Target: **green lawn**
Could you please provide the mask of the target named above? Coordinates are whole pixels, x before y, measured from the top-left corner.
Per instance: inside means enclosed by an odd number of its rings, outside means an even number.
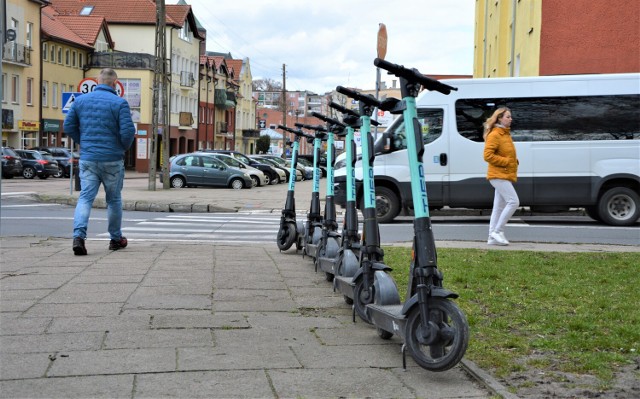
[[[640,253],[573,253],[460,249],[439,249],[438,254],[438,267],[445,274],[444,286],[458,293],[460,297],[455,300],[465,313],[469,321],[471,337],[466,357],[498,376],[503,376],[532,366],[565,372],[590,374],[599,378],[606,388],[617,368],[638,358],[640,343]],[[405,291],[411,249],[402,247],[385,247],[385,263],[395,269],[392,273],[403,296]]]

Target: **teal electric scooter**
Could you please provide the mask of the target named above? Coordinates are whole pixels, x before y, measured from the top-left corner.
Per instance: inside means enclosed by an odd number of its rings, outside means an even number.
[[[373,139],[370,133],[371,129],[371,116],[375,108],[381,103],[371,95],[365,95],[353,90],[339,86],[335,89],[340,93],[359,101],[359,120],[357,124],[360,128],[362,144],[362,171],[364,207],[362,211],[364,219],[362,242],[360,249],[359,267],[352,278],[336,276],[334,280],[341,291],[347,296],[353,299],[354,319],[356,313],[362,319],[370,323],[371,321],[366,309],[368,304],[373,304],[375,299],[378,303],[391,306],[401,304],[396,284],[388,273],[392,269],[384,263],[384,252],[380,246],[380,234],[376,216],[375,199],[375,185],[373,171],[373,164],[375,157],[373,146]],[[379,336],[390,338],[392,333],[378,329]],[[348,292],[351,286],[352,292]]]
[[[446,95],[457,89],[422,75],[417,69],[410,69],[379,59],[374,60],[375,65],[400,78],[400,85],[402,100],[388,99],[381,104],[380,109],[403,115],[407,141],[407,153],[411,179],[411,192],[415,215],[414,224],[413,259],[410,265],[407,293],[407,298],[403,304],[386,305],[377,300],[367,305],[367,312],[373,324],[380,330],[396,334],[403,340],[403,366],[406,366],[405,349],[419,366],[432,371],[442,371],[450,369],[460,361],[466,352],[469,336],[468,323],[464,314],[451,299],[458,298],[457,294],[443,287],[443,274],[438,270],[435,242],[430,218],[423,160],[425,149],[421,128],[418,118],[415,98],[422,88],[437,91]]]
[[[338,255],[340,248],[340,235],[338,231],[338,224],[336,218],[336,211],[334,199],[334,166],[335,154],[334,135],[342,135],[346,126],[339,121],[316,112],[312,112],[312,116],[317,118],[326,122],[326,131],[328,132],[327,143],[327,176],[324,218],[322,239],[319,244],[315,263],[317,272],[318,268],[325,273],[325,279],[328,281],[333,281],[338,259]]]

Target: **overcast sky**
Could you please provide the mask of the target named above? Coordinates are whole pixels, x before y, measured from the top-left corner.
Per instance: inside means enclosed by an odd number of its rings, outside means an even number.
[[[373,64],[376,54],[379,23],[386,24],[388,39],[386,60],[418,69],[425,74],[472,74],[475,4],[473,0],[284,0],[234,0],[228,1],[186,0],[192,7],[196,17],[207,31],[207,50],[231,53],[234,58],[249,58],[253,79],[270,78],[282,82],[282,64],[286,64],[287,77],[286,86],[288,90],[309,90],[320,94],[334,89],[338,85],[369,89],[375,89],[376,70]],[[382,79],[390,82],[390,78],[383,72]],[[167,4],[175,4],[177,0],[167,0]]]

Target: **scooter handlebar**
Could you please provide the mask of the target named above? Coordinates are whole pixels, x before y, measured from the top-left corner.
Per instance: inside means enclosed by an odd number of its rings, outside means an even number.
[[[306,134],[300,130],[296,130],[282,125],[278,125],[278,128],[285,131],[295,134],[296,136],[308,138],[312,138],[314,137],[307,134]]]
[[[342,86],[337,86],[336,91],[347,96],[362,102],[368,105],[376,107],[380,107],[380,101],[371,95],[364,95],[357,91],[346,88]]]
[[[347,108],[343,106],[332,101],[329,105],[332,108],[336,109],[337,111],[347,115],[354,116],[358,118],[360,117],[360,114],[354,110],[350,109]]]
[[[295,125],[296,127],[310,129],[308,130],[313,130],[317,132],[327,132],[327,131],[326,127],[319,125],[313,125],[301,123],[296,122]]]
[[[339,121],[335,119],[329,117],[323,114],[318,113],[314,111],[312,111],[311,115],[326,122],[330,124],[339,126],[340,127],[346,127],[346,125]]]
[[[442,83],[437,80],[428,77],[424,75],[418,70],[414,68],[410,69],[400,65],[389,62],[379,58],[377,58],[373,61],[375,66],[383,69],[396,76],[404,78],[411,82],[416,82],[423,86],[426,89],[430,91],[437,91],[448,96],[452,90],[457,91],[455,87]]]

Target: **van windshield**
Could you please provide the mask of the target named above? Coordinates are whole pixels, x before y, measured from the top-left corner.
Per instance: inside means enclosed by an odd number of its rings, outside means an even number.
[[[424,145],[428,144],[434,141],[441,136],[443,125],[443,110],[434,108],[419,108],[417,114]],[[406,129],[403,117],[401,116],[388,128],[384,135],[390,139],[389,146],[389,152],[407,149],[407,144]],[[378,143],[376,143],[376,152],[381,151],[378,147]]]

